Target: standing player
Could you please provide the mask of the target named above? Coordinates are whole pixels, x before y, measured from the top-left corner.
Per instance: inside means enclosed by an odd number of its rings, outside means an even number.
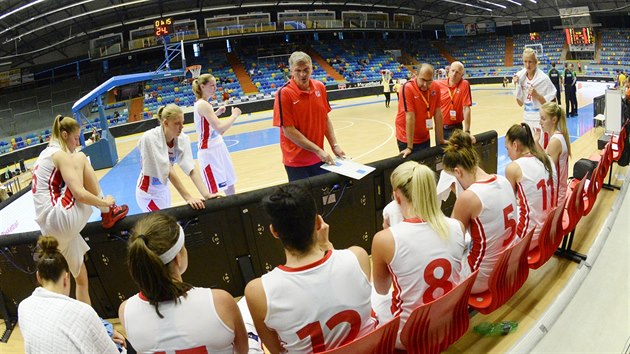
[[[559,104],[552,102],[548,102],[541,107],[540,124],[543,132],[551,137],[545,142],[541,146],[551,158],[557,172],[558,179],[556,188],[557,192],[557,205],[564,205],[564,201],[566,197],[568,182],[568,176],[569,158],[571,155],[571,146],[569,134],[567,127],[565,112]],[[536,138],[537,142],[541,139]]]
[[[513,81],[516,85],[516,90],[515,92],[516,100],[519,106],[524,106],[524,122],[528,124],[531,128],[535,130],[540,128],[539,123],[540,117],[539,110],[541,105],[554,99],[556,95],[556,91],[549,77],[537,68],[538,60],[536,56],[536,52],[530,48],[525,48],[523,55],[524,68],[517,72],[514,76]]]
[[[370,293],[370,264],[366,251],[359,247],[342,250],[334,249],[328,238],[328,226],[316,212],[315,202],[305,189],[293,184],[277,187],[272,194],[263,198],[262,205],[271,220],[270,230],[274,237],[280,239],[285,251],[286,263],[277,267],[270,272],[250,282],[245,289],[246,300],[257,331],[265,346],[271,353],[310,353],[333,349],[372,331],[375,323],[371,315]]]
[[[225,112],[225,105],[214,111],[208,100],[216,92],[216,80],[211,74],[204,74],[193,80],[192,89],[197,99],[194,106],[194,119],[196,131],[198,135],[198,158],[202,177],[210,193],[217,193],[221,190],[225,192],[227,196],[235,193],[234,185],[236,181],[236,175],[225,143],[222,136],[232,125],[241,112],[239,108],[233,107],[231,117],[222,121],[217,117]]]
[[[391,79],[392,75],[391,71],[387,70],[382,70],[381,73],[382,79],[381,84],[383,87],[383,92],[385,99],[385,104],[386,108],[389,108],[390,104],[391,96]]]
[[[464,65],[458,61],[451,63],[447,79],[437,81],[441,91],[440,103],[443,120],[444,139],[448,140],[455,129],[463,130],[470,135],[471,123],[471,114],[472,98],[470,86],[468,81],[464,79]],[[476,139],[471,135],[474,144]]]
[[[442,296],[466,278],[470,269],[465,259],[466,247],[463,225],[457,220],[445,217],[440,209],[436,192],[435,175],[429,168],[414,161],[408,161],[398,166],[391,175],[391,180],[395,201],[399,205],[404,217],[403,221],[377,233],[374,237],[372,245],[372,255],[374,288],[378,294],[387,296],[374,296],[372,302],[380,322],[385,323],[397,316],[401,315],[400,333],[406,321],[413,310]],[[392,282],[395,291],[391,294]],[[402,350],[402,345],[398,341],[398,347]]]
[[[418,70],[415,77],[405,83],[401,88],[399,96],[398,109],[396,120],[396,136],[399,151],[403,158],[413,153],[430,147],[430,139],[429,130],[433,129],[435,120],[436,138],[436,144],[440,145],[444,143],[443,134],[443,122],[442,113],[440,109],[440,88],[438,84],[433,81],[434,70],[432,65],[428,64],[422,64]]]
[[[247,334],[238,307],[230,294],[223,290],[194,287],[181,279],[188,266],[188,254],[185,245],[185,236],[184,231],[174,218],[165,214],[154,213],[145,217],[136,223],[129,241],[127,258],[129,271],[140,292],[122,303],[119,309],[119,318],[134,349],[142,353],[153,352],[218,353],[222,354],[247,353]]]
[[[494,266],[501,252],[512,244],[515,239],[517,224],[517,206],[514,193],[509,181],[501,176],[488,174],[479,167],[479,157],[474,149],[469,135],[459,130],[453,134],[444,150],[443,162],[445,171],[455,177],[464,189],[458,196],[453,209],[452,217],[462,222],[465,228],[471,234],[472,242],[468,256],[468,263],[472,271],[479,269],[478,275],[472,290],[473,293],[479,293],[488,289],[488,280]]]
[[[141,156],[142,166],[136,189],[136,200],[142,211],[154,211],[171,207],[171,197],[167,182],[172,181],[175,188],[189,205],[194,209],[204,209],[205,205],[203,200],[192,196],[187,190],[175,172],[173,164],[177,162],[185,174],[189,176],[204,199],[208,199],[217,196],[210,193],[203,182],[198,169],[193,159],[189,139],[186,134],[182,134],[184,119],[182,110],[175,104],[159,107],[158,118],[160,125],[144,133],[138,144]]]
[[[506,168],[505,175],[516,194],[519,206],[519,217],[517,229],[517,235],[522,239],[531,229],[535,228],[529,249],[537,248],[539,236],[547,214],[556,203],[556,194],[557,176],[548,155],[538,149],[530,128],[526,123],[514,124],[507,132],[505,138],[505,144],[508,155],[512,161]]]
[[[548,75],[552,83],[556,90],[556,102],[559,103],[561,102],[561,91],[560,87],[561,75],[559,71],[555,68],[556,64],[555,62],[551,64],[552,68],[549,70]]]
[[[280,145],[283,157],[283,162],[289,181],[297,180],[326,173],[328,172],[321,168],[322,162],[333,165],[333,157],[323,149],[325,136],[334,154],[340,158],[346,155],[337,142],[331,119],[328,115],[331,110],[327,97],[327,93],[324,84],[319,81],[311,79],[312,70],[312,59],[304,52],[296,51],[289,57],[289,65],[292,76],[290,80],[277,91],[274,106],[273,125],[280,127]]]
[[[80,145],[81,130],[77,121],[72,118],[59,115],[54,120],[51,139],[48,147],[41,152],[33,169],[32,190],[37,222],[41,229],[42,234],[55,237],[59,243],[59,248],[68,263],[70,271],[76,281],[76,299],[91,305],[89,293],[87,271],[83,261],[84,255],[90,248],[80,234],[92,213],[92,206],[98,207],[101,212],[103,227],[107,229],[113,227],[115,223],[127,215],[128,209],[127,205],[117,206],[112,195],[103,196],[97,177],[85,154],[75,151]]]

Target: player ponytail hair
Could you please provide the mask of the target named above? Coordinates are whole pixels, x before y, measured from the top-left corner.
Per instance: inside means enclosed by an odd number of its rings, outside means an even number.
[[[203,74],[196,78],[194,79],[192,85],[192,90],[195,95],[196,99],[200,99],[203,98],[202,90],[201,89],[201,85],[205,85],[206,84],[212,80],[216,80],[214,76],[210,74]]]
[[[528,124],[524,123],[516,124],[509,128],[506,134],[505,138],[508,143],[511,143],[516,141],[523,146],[529,149],[531,154],[535,156],[538,160],[542,162],[550,178],[552,177],[552,168],[550,160],[547,154],[540,150],[538,148],[530,128]]]
[[[136,223],[129,238],[127,259],[130,275],[142,293],[154,307],[159,317],[163,319],[163,315],[159,312],[159,302],[166,301],[177,301],[180,296],[186,296],[187,292],[193,286],[173,278],[171,266],[172,261],[165,265],[159,257],[172,248],[177,241],[180,233],[180,228],[175,219],[169,215],[158,213],[151,213]]]
[[[157,114],[158,116],[158,120],[161,124],[166,120],[171,120],[176,118],[183,114],[183,112],[180,107],[175,104],[172,103],[165,106],[161,106],[158,110]]]
[[[472,140],[469,134],[465,133],[462,130],[458,129],[453,132],[444,150],[443,161],[444,168],[451,171],[456,167],[459,167],[471,173],[475,174],[479,163],[479,157],[473,146]]]
[[[59,250],[58,247],[58,242],[53,236],[41,236],[37,242],[38,248],[36,267],[40,280],[53,282],[57,282],[64,272],[70,272],[68,264],[66,260]]]
[[[437,196],[435,176],[434,172],[429,168],[414,161],[407,161],[396,168],[393,172],[390,179],[393,189],[400,191],[411,204],[413,210],[413,214],[427,222],[438,234],[443,239],[448,239],[449,234],[446,219],[439,206]]]
[[[553,118],[554,116],[557,120],[555,129],[561,132],[564,138],[567,147],[568,155],[571,156],[571,147],[570,138],[567,126],[567,122],[565,110],[556,102],[551,101],[547,102],[541,106],[541,110]]]
[[[63,138],[62,132],[67,132],[67,134],[71,134],[75,132],[81,127],[76,120],[72,118],[61,115],[57,115],[54,120],[52,128],[52,136],[51,140],[56,141],[61,145],[62,150],[69,152],[66,142]]]

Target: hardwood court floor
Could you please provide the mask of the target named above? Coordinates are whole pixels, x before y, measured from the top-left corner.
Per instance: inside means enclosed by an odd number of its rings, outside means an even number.
[[[471,330],[446,352],[452,353],[497,353],[507,351],[533,324],[548,307],[560,292],[576,268],[576,263],[554,257],[544,267],[531,272],[525,285],[507,304],[488,316],[477,314],[471,318]],[[384,107],[382,96],[376,96],[332,102],[333,110],[331,114],[338,140],[345,152],[359,162],[368,163],[393,156],[397,153],[393,125],[397,102],[393,101],[390,109]],[[509,89],[504,89],[499,85],[473,85],[472,133],[495,129],[502,137],[509,127],[522,120],[522,109],[517,106]],[[286,182],[286,175],[282,166],[279,147],[275,144],[239,151],[231,154],[239,180],[236,185],[237,191],[241,192]],[[602,225],[617,195],[616,191],[602,190],[591,213],[578,224],[574,245],[575,251],[587,253]],[[272,112],[267,111],[241,117],[237,122],[242,123],[230,128],[225,139],[231,141],[240,134],[270,128]],[[516,332],[504,337],[480,337],[472,332],[472,327],[481,322],[491,321],[512,320],[520,323]],[[572,143],[573,157],[570,166],[579,158],[589,156],[596,151],[596,140],[604,131],[600,128],[589,130]],[[12,335],[8,344],[0,344],[0,353],[23,353],[23,340],[18,328]],[[135,147],[140,134],[117,139],[118,152],[121,159],[128,155]],[[592,96],[579,94],[580,108],[592,102]],[[173,189],[173,204],[184,203]],[[188,179],[182,176],[191,192],[194,188]],[[96,171],[100,178],[110,171],[109,170]],[[127,197],[127,203],[135,203],[134,195]],[[112,319],[118,330],[122,332],[117,319]],[[593,114],[586,107],[580,114]],[[132,181],[122,180],[126,183],[135,183],[136,174]],[[193,126],[186,126],[185,131],[194,130]],[[196,134],[192,133],[191,140],[196,142]],[[114,191],[104,186],[105,193]],[[499,166],[499,174],[505,173]]]

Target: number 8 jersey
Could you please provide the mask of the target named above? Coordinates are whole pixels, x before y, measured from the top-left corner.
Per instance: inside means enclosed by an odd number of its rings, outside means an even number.
[[[292,268],[281,265],[270,272],[263,275],[261,279],[267,302],[267,314],[264,321],[267,327],[276,331],[287,353],[312,353],[336,348],[374,330],[375,321],[371,316],[372,311],[370,302],[371,286],[354,253],[349,250],[335,250],[327,252],[323,258],[311,264],[297,268]]]

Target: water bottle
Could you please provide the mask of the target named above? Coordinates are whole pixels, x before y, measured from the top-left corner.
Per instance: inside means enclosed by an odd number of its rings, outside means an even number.
[[[512,321],[503,321],[494,323],[483,322],[473,328],[475,332],[484,336],[495,336],[506,335],[516,330],[518,326],[518,322]]]

